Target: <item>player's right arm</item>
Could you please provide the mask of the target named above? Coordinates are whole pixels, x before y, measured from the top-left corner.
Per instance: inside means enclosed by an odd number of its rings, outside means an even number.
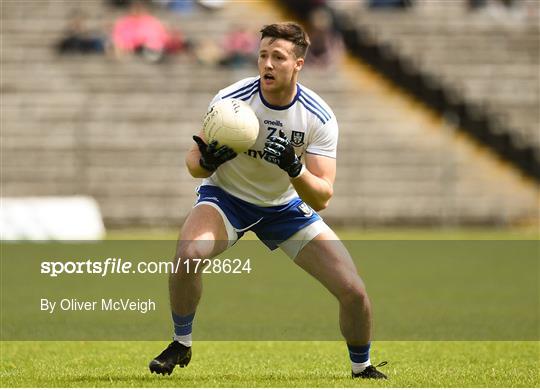
[[[203,135],[199,133],[199,136],[192,136],[196,144],[188,152],[186,159],[186,165],[191,175],[196,178],[205,178],[211,176],[214,171],[221,165],[237,156],[236,152],[227,146],[225,145],[218,147],[216,140],[207,145],[203,139]]]
[[[185,159],[186,166],[191,176],[195,178],[206,178],[212,175],[213,171],[205,170],[200,164],[200,162],[202,155],[197,144],[196,143],[191,146],[188,152]],[[199,133],[199,137],[203,137],[202,131]]]

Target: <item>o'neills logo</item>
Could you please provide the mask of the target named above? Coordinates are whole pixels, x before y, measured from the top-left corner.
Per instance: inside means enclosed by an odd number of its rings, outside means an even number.
[[[283,123],[278,120],[273,121],[271,120],[266,120],[265,119],[264,124],[270,125],[283,127]]]

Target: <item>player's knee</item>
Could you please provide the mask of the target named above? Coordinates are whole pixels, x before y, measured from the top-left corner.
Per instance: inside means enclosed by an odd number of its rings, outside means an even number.
[[[181,259],[185,262],[194,262],[203,260],[211,254],[213,246],[211,242],[202,240],[198,241],[187,241],[180,244],[177,253],[177,257]]]
[[[345,305],[358,306],[369,306],[369,299],[366,290],[363,285],[359,284],[351,284],[344,287],[339,297],[338,298],[341,303]]]
[[[192,241],[188,243],[183,243],[177,248],[176,258],[179,262],[180,266],[175,268],[171,275],[171,282],[179,278],[181,279],[198,277],[200,273],[199,270],[203,269],[204,262],[207,257],[208,252],[205,246],[195,241]]]

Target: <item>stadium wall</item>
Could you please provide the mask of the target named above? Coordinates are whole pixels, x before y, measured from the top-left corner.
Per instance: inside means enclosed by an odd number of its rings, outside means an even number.
[[[179,227],[192,206],[199,181],[190,177],[183,166],[184,151],[191,146],[191,136],[199,128],[208,103],[219,89],[255,72],[255,67],[228,69],[205,66],[182,56],[160,64],[148,64],[135,58],[116,61],[108,57],[58,57],[52,50],[53,43],[61,35],[65,20],[70,12],[69,2],[36,0],[21,2],[2,2],[2,125],[1,129],[2,197],[90,196],[98,202],[106,227]],[[458,133],[439,118],[431,118],[390,88],[370,69],[347,57],[326,70],[308,66],[302,71],[301,82],[321,95],[335,111],[340,127],[338,170],[334,198],[323,215],[332,225],[361,226],[419,226],[492,225],[502,226],[538,223],[538,190],[506,169],[459,140]],[[268,22],[290,19],[268,2],[230,2],[223,10],[209,14],[202,12],[177,15],[161,12],[157,14],[173,25],[178,25],[195,43],[207,39],[217,42],[233,23],[248,21],[254,32]],[[81,2],[92,26],[111,21],[119,14],[109,10],[100,2]]]

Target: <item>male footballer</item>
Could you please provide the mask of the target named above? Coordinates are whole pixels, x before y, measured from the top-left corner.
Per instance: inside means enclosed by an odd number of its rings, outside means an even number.
[[[198,199],[183,225],[176,255],[183,259],[198,259],[211,258],[221,253],[236,242],[246,231],[251,230],[272,250],[279,247],[299,266],[322,283],[340,301],[339,323],[349,351],[353,378],[383,379],[387,377],[370,363],[370,347],[372,318],[370,302],[365,287],[347,250],[337,237],[316,212],[327,207],[332,196],[336,170],[336,150],[338,135],[338,125],[332,110],[317,94],[297,82],[310,43],[307,34],[298,24],[288,22],[269,25],[262,28],[258,60],[259,76],[241,80],[222,90],[212,100],[211,105],[221,99],[234,98],[241,99],[250,105],[259,120],[260,130],[252,152],[237,154],[226,145],[218,147],[215,142],[208,144],[199,136],[193,136],[195,143],[186,156],[187,169],[194,178],[204,178],[198,190]],[[201,273],[181,271],[170,275],[169,286],[175,340],[149,364],[151,372],[171,374],[176,364],[184,368],[191,359],[192,325],[202,290]]]

